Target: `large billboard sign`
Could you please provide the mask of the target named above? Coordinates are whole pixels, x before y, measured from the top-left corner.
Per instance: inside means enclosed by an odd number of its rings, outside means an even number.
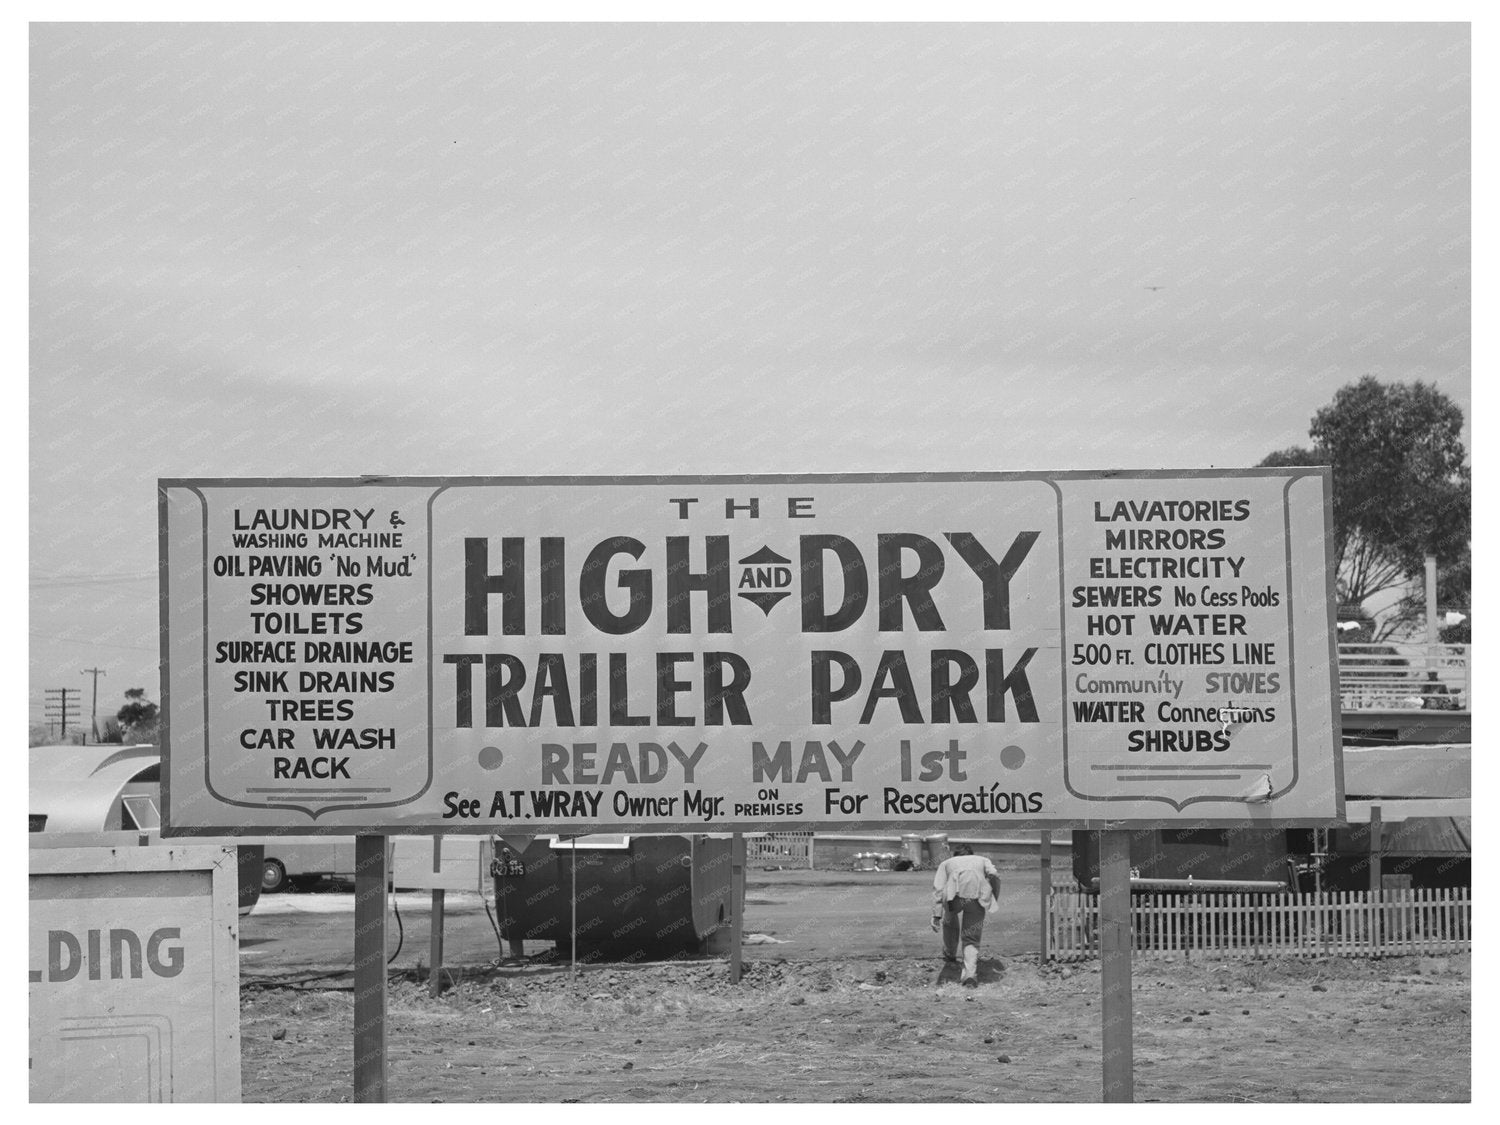
[[[339,831],[381,833],[668,831],[1329,823],[1342,816],[1327,469],[705,477],[166,480],[160,482],[162,616],[167,725],[165,786],[167,833]]]

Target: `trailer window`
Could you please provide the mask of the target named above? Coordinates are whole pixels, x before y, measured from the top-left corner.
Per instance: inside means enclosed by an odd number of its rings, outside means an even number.
[[[145,795],[127,795],[122,798],[124,830],[149,830],[159,828],[161,823],[159,813],[152,799]]]

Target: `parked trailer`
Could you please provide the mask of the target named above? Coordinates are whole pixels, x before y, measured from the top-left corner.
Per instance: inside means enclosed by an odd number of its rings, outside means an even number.
[[[1471,886],[1471,746],[1465,743],[1343,748],[1347,824],[1319,832],[1309,829],[1220,829],[1181,827],[1134,834],[1131,845],[1131,868],[1138,879],[1271,882],[1288,891],[1360,891],[1370,888],[1371,854],[1379,855],[1383,877],[1412,888],[1458,888]],[[1098,836],[1092,832],[1073,833],[1073,871],[1080,886],[1087,889],[1098,876]],[[1370,825],[1374,809],[1380,809],[1381,834],[1372,849]]]
[[[60,745],[31,747],[29,753],[28,790],[29,830],[33,833],[91,833],[159,829],[160,752],[154,745],[92,745],[84,746]]]
[[[731,900],[731,837],[695,834],[654,836],[592,835],[570,840],[552,836],[538,836],[521,849],[497,839],[492,867],[499,930],[506,941],[551,940],[564,952],[570,948],[576,930],[580,959],[659,959],[699,950],[731,924],[736,910],[743,910],[743,903]]]
[[[1369,888],[1372,849],[1371,828],[1374,808],[1380,809],[1380,832],[1377,847],[1383,886],[1394,888],[1447,889],[1472,887],[1472,806],[1468,798],[1437,798],[1405,801],[1350,801],[1347,812],[1349,824],[1329,830],[1325,852],[1321,859],[1321,887],[1328,890],[1358,891]]]
[[[172,845],[160,837],[159,796],[160,754],[156,746],[99,744],[84,746],[43,746],[30,748],[28,787],[29,842],[32,848],[127,848]],[[226,839],[214,842],[237,846],[240,915],[250,913],[261,892],[262,853],[257,842]]]
[[[31,832],[59,833],[136,831],[160,836],[160,748],[149,744],[127,746],[96,744],[85,746],[47,746],[30,748],[29,823]],[[260,890],[273,894],[295,883],[307,884],[326,877],[353,877],[355,868],[353,836],[312,835],[269,837],[194,837],[199,842],[229,843],[261,854],[257,875]]]
[[[1230,882],[1264,885],[1280,890],[1295,889],[1291,870],[1298,857],[1312,852],[1312,833],[1297,829],[1221,828],[1175,827],[1132,834],[1130,849],[1131,874],[1135,880],[1161,881]],[[1072,863],[1075,880],[1084,888],[1097,884],[1099,872],[1099,838],[1096,832],[1074,831],[1072,839]]]

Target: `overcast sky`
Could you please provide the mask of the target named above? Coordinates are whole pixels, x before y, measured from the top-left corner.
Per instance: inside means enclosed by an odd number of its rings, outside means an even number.
[[[1434,382],[1470,414],[1470,54],[1464,25],[1047,26],[33,25],[31,63],[30,688],[33,717],[46,687],[89,687],[82,668],[102,667],[100,714],[114,713],[127,686],[157,696],[155,480],[161,476],[839,471],[1250,466],[1273,449],[1306,442],[1309,416],[1358,376]]]

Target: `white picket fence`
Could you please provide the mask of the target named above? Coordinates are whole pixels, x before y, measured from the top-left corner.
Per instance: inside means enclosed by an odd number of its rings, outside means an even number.
[[[746,866],[752,868],[779,868],[812,869],[813,834],[809,833],[772,833],[746,837]]]
[[[1469,888],[1385,890],[1377,899],[1369,891],[1255,895],[1239,893],[1133,894],[1131,926],[1136,953],[1217,956],[1377,956],[1456,953],[1470,949],[1471,895]],[[1049,948],[1060,961],[1098,957],[1098,894],[1059,888],[1049,898]]]

